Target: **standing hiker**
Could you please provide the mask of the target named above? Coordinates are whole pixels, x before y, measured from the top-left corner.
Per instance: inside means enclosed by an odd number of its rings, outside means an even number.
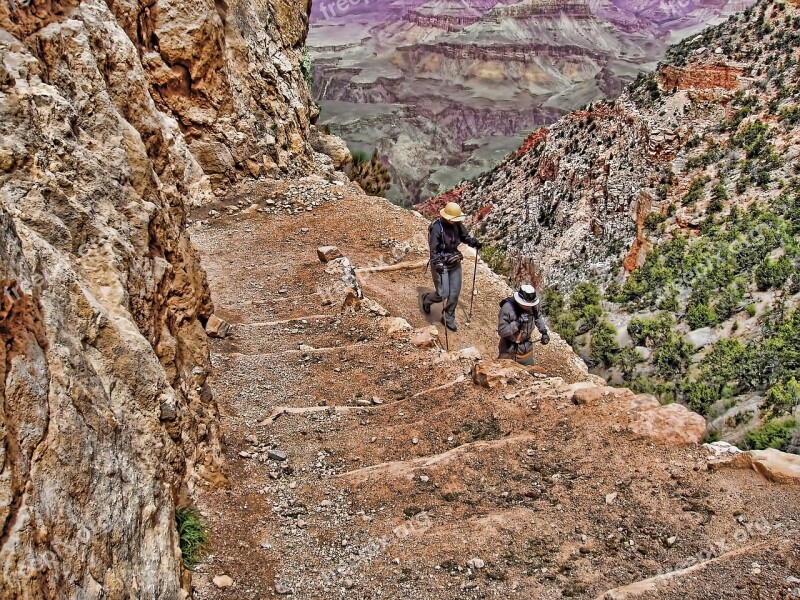
[[[534,324],[541,334],[541,344],[549,344],[550,338],[541,312],[540,301],[534,288],[530,285],[523,285],[514,295],[503,300],[500,304],[500,309],[498,321],[498,332],[500,336],[499,351],[499,358],[513,360],[522,365],[530,366],[534,364],[532,335]]]
[[[455,313],[462,285],[462,255],[457,246],[462,242],[478,250],[482,247],[481,243],[470,235],[463,223],[465,218],[459,205],[451,202],[440,211],[440,216],[429,227],[430,264],[435,291],[422,295],[422,307],[425,314],[430,314],[432,304],[445,302],[442,319],[446,327],[452,331],[457,331]]]

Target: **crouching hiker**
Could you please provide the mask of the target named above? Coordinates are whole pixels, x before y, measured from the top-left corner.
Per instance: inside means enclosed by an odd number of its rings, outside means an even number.
[[[541,312],[540,301],[534,288],[529,285],[524,285],[514,295],[503,300],[500,304],[500,311],[498,321],[498,332],[500,337],[499,350],[499,358],[513,360],[522,365],[530,366],[534,364],[532,335],[534,324],[541,334],[541,344],[548,344],[550,339],[544,319]]]
[[[464,243],[478,250],[483,246],[476,238],[470,236],[463,222],[465,218],[459,205],[455,203],[448,203],[440,212],[440,216],[429,226],[430,263],[435,292],[422,294],[422,307],[425,314],[430,314],[432,304],[445,302],[442,319],[447,328],[453,331],[457,330],[455,315],[462,286],[462,264],[463,256],[458,249],[459,244]]]

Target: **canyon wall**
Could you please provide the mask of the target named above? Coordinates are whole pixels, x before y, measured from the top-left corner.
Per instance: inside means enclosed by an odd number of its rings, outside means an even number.
[[[306,172],[326,161],[307,145],[313,108],[298,64],[307,25],[308,3],[274,0],[254,2],[135,2],[11,0],[0,8],[0,337],[0,598],[180,598],[190,586],[180,558],[174,519],[175,506],[189,502],[197,485],[216,485],[223,481],[216,406],[207,381],[211,369],[204,325],[213,310],[204,272],[186,230],[187,205],[202,204],[232,181],[253,175]]]
[[[118,33],[124,34],[131,45],[131,58],[142,72],[148,93],[159,112],[174,118],[198,164],[216,187],[248,176],[310,173],[319,158],[308,144],[310,123],[319,113],[311,99],[299,66],[308,26],[309,1],[295,3],[288,0],[262,0],[255,2],[202,0],[191,4],[178,0],[148,1],[128,0],[108,4],[108,16]],[[0,10],[0,27],[33,50],[40,33],[50,25],[62,25],[73,19],[81,21],[82,4],[72,0],[57,3],[47,0],[9,0]],[[101,64],[101,71],[115,66]]]
[[[371,154],[376,147],[393,175],[393,186],[387,197],[397,203],[418,203],[490,170],[517,148],[528,131],[554,122],[569,111],[607,97],[617,97],[638,72],[649,69],[662,58],[670,40],[686,37],[748,3],[735,0],[705,0],[661,3],[555,0],[520,2],[509,0],[468,0],[457,2],[428,2],[424,0],[400,0],[389,3],[344,3],[340,8],[327,0],[314,4],[309,42],[315,70],[314,94],[322,102],[322,119],[355,149]]]

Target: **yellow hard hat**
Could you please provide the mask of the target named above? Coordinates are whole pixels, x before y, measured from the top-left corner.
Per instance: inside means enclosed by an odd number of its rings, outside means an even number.
[[[465,220],[466,216],[462,212],[461,207],[457,203],[451,202],[446,204],[444,208],[440,210],[440,215],[445,219],[450,222],[460,222]]]

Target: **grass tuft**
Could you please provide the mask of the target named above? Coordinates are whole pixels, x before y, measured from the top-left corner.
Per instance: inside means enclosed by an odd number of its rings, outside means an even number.
[[[201,562],[208,548],[209,540],[208,529],[202,517],[197,509],[193,507],[178,507],[175,512],[176,525],[179,536],[179,542],[183,563],[186,568],[192,570]]]

